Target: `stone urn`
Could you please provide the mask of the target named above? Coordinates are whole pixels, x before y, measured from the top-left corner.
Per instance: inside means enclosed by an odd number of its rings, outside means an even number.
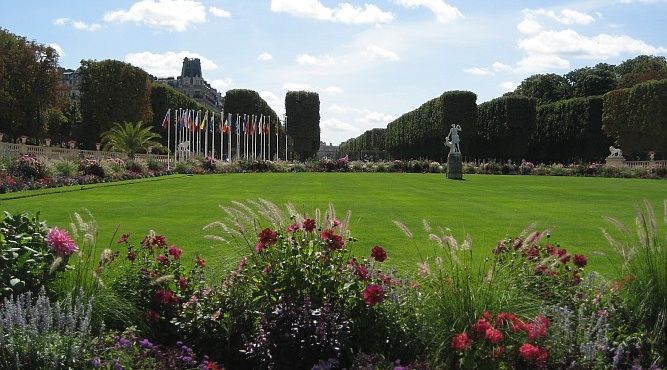
[[[26,142],[28,137],[26,136],[21,136],[20,139],[21,140],[21,144],[26,144]]]
[[[51,145],[51,140],[50,138],[46,138],[45,141],[45,145],[50,147]]]
[[[70,149],[75,149],[76,145],[76,141],[72,140],[68,142],[68,143]]]
[[[100,151],[101,147],[101,142],[100,144],[99,142],[95,144],[97,152],[98,151]]]

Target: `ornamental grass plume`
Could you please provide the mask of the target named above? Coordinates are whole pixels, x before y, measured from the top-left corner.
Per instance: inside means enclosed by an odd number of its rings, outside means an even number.
[[[75,242],[69,235],[66,230],[63,230],[56,227],[52,227],[49,231],[46,238],[47,244],[52,251],[58,256],[64,258],[78,251],[79,249]]]

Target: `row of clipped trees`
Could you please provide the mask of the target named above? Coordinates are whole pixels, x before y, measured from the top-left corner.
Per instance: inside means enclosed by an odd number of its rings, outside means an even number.
[[[621,147],[628,158],[646,158],[649,151],[654,151],[659,159],[667,154],[667,63],[664,57],[640,56],[617,65],[599,64],[592,68],[580,68],[562,76],[551,74],[530,76],[515,91],[477,106],[475,93],[465,91],[449,91],[389,123],[386,129],[373,129],[343,143],[340,150],[341,155],[371,151],[386,150],[388,157],[399,159],[425,158],[435,160],[445,160],[448,151],[443,143],[452,123],[462,126],[461,145],[466,159],[520,160],[524,159],[544,163],[590,161],[600,160],[608,155],[608,146],[613,145]],[[379,136],[384,136],[384,143],[378,144]]]

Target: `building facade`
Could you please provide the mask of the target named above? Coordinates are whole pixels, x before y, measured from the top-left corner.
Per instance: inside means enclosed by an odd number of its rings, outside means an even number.
[[[183,61],[181,75],[177,77],[159,78],[154,77],[153,81],[157,83],[162,83],[167,85],[207,107],[218,111],[222,109],[224,99],[221,93],[211,86],[202,76],[200,58],[195,58],[191,59],[186,57]]]
[[[335,146],[330,143],[329,142],[328,146],[326,142],[320,142],[320,146],[318,151],[315,156],[319,159],[334,159],[339,149],[339,146]]]

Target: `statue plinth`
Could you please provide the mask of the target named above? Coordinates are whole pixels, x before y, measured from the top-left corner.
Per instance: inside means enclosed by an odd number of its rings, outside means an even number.
[[[622,156],[608,156],[606,159],[606,165],[611,167],[622,168],[626,166],[626,159]]]
[[[447,158],[447,177],[450,179],[462,180],[462,157],[460,152],[450,152]]]

